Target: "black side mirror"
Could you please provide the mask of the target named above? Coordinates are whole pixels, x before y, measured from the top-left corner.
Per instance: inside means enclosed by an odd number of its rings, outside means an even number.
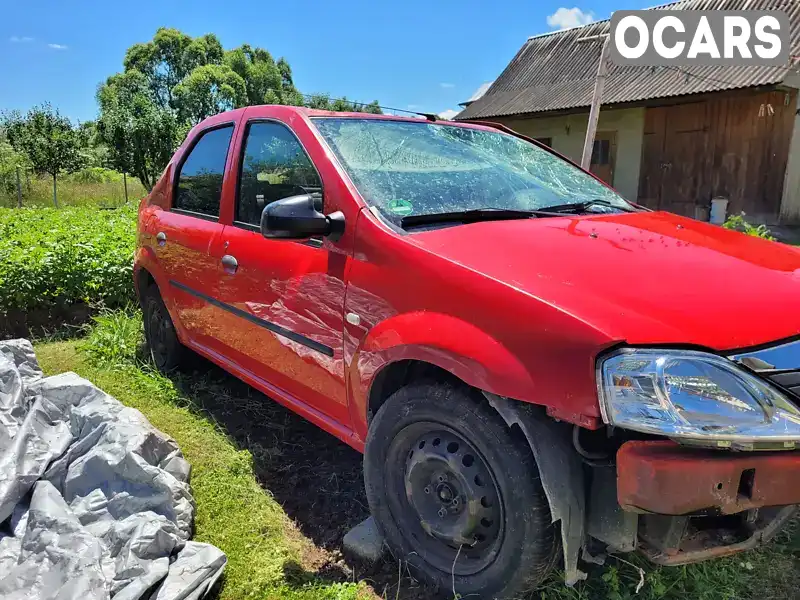
[[[262,212],[260,227],[262,235],[267,238],[280,239],[306,239],[313,236],[328,236],[334,241],[338,240],[344,232],[345,222],[343,213],[338,211],[326,216],[317,210],[314,199],[311,195],[298,195],[289,197],[273,202],[266,206]]]

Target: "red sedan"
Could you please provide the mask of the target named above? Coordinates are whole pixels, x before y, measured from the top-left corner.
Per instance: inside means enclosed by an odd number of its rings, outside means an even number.
[[[152,360],[166,372],[176,367],[187,348],[199,353],[365,454],[365,483],[371,510],[391,552],[445,591],[487,598],[509,597],[536,586],[561,559],[568,583],[581,579],[580,553],[639,550],[660,564],[681,564],[751,548],[772,536],[795,512],[800,499],[800,341],[800,253],[795,249],[662,212],[644,210],[552,150],[498,126],[326,112],[283,106],[258,106],[217,115],[195,126],[140,209],[135,274]]]

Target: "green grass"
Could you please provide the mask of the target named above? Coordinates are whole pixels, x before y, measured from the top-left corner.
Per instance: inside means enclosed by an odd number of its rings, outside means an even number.
[[[142,358],[140,314],[116,311],[98,314],[95,326],[85,339],[37,344],[36,352],[46,373],[51,374],[70,370],[79,373],[124,403],[142,411],[155,426],[175,438],[192,466],[192,487],[197,504],[196,539],[215,544],[228,554],[229,562],[221,595],[222,600],[251,598],[312,599],[374,598],[376,594],[364,583],[358,584],[317,572],[330,549],[316,548],[298,529],[271,495],[260,486],[254,468],[254,456],[228,435],[205,410],[216,398],[230,410],[269,419],[276,429],[288,429],[285,441],[257,439],[245,444],[257,455],[272,454],[287,478],[297,467],[296,444],[315,444],[308,435],[328,435],[311,427],[289,425],[285,419],[301,419],[285,412],[265,412],[264,397],[244,395],[234,389],[234,379],[200,373],[166,379],[154,372]],[[589,580],[567,589],[556,573],[531,597],[544,600],[780,600],[800,598],[800,527],[796,521],[766,547],[736,556],[678,568],[657,568],[635,555],[608,558],[605,567],[592,567]],[[431,595],[398,570],[395,562],[370,575],[370,582],[381,597],[418,600]],[[319,450],[316,468],[337,468],[330,449],[339,444],[333,441]],[[636,593],[640,576],[637,567],[644,567],[644,586]],[[328,492],[308,488],[303,494],[318,496]]]
[[[87,168],[74,174],[68,175],[60,175],[57,180],[57,194],[60,207],[76,206],[113,207],[122,205],[125,200],[124,185],[122,175],[114,171],[98,168]],[[22,202],[24,207],[53,207],[52,180],[50,176],[39,176],[29,175],[28,180],[22,175]],[[137,178],[128,177],[128,193],[129,203],[136,205],[147,191]],[[15,185],[0,187],[0,207],[17,207],[17,197]]]

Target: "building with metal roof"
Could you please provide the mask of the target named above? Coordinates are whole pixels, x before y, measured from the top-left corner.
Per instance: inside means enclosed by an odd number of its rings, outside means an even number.
[[[698,218],[707,218],[711,198],[724,197],[729,200],[729,213],[745,212],[755,220],[765,222],[800,222],[800,133],[796,134],[797,90],[800,86],[800,0],[682,0],[650,10],[782,10],[790,17],[790,60],[785,66],[626,66],[609,63],[591,169],[612,184],[628,198],[655,208],[670,210]],[[481,96],[467,103],[455,119],[497,121],[551,145],[558,151],[579,161],[584,139],[603,40],[610,30],[610,19],[582,26],[534,36],[527,40],[503,71]]]

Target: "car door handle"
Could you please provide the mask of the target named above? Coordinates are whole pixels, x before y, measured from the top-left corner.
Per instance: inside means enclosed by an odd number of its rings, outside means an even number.
[[[165,233],[163,232],[159,232],[156,236],[156,240],[159,246],[164,246],[166,243],[167,237]]]
[[[221,260],[223,267],[224,271],[229,274],[235,274],[238,267],[238,261],[234,256],[230,255],[224,255]]]

